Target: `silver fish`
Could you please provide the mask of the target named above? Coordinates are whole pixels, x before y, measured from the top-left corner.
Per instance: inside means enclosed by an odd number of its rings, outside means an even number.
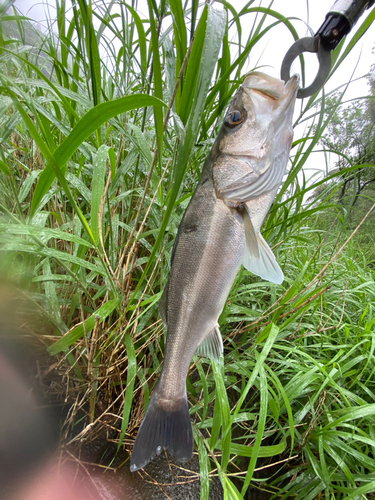
[[[142,468],[164,449],[178,460],[185,461],[190,460],[193,449],[193,439],[186,392],[186,378],[193,353],[218,361],[223,351],[223,346],[218,321],[231,287],[241,264],[250,271],[266,280],[276,283],[283,282],[283,274],[276,261],[273,253],[260,233],[263,221],[275,197],[285,172],[293,137],[292,118],[298,85],[298,77],[291,78],[287,83],[258,72],[252,72],[246,76],[230,105],[221,129],[204,165],[200,179],[179,227],[172,253],[170,275],[159,305],[160,315],[167,329],[167,339],[162,371],[137,435],[131,457],[131,471]]]

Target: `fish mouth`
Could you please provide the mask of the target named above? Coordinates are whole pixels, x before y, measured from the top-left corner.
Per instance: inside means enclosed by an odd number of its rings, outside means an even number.
[[[276,120],[284,114],[292,107],[294,108],[294,103],[299,86],[299,75],[292,76],[289,81],[285,83],[284,81],[259,72],[252,72],[245,76],[242,86],[243,92],[250,98],[255,115],[274,113],[273,120]]]
[[[251,92],[258,92],[275,101],[279,101],[288,98],[293,98],[294,94],[297,90],[299,85],[299,75],[293,75],[287,83],[281,80],[257,71],[254,71],[247,74],[243,80],[242,87],[247,94],[251,97]]]
[[[232,157],[235,159],[243,162],[251,166],[251,160],[255,160],[254,159],[253,157],[249,155],[237,154],[230,154],[228,155]]]

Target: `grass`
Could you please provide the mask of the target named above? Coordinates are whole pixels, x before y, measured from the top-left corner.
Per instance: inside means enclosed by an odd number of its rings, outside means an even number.
[[[238,13],[233,6],[201,6],[194,0],[187,4],[148,1],[145,13],[137,10],[136,3],[75,1],[70,9],[64,0],[56,3],[56,21],[50,20],[48,33],[40,33],[5,1],[0,7],[0,244],[2,274],[9,283],[25,292],[51,332],[37,336],[50,354],[50,365],[57,363],[56,378],[64,374],[68,399],[74,405],[62,432],[65,442],[91,438],[89,430],[109,426],[116,428],[115,445],[130,450],[162,360],[165,335],[156,308],[169,271],[170,256],[177,228],[197,182],[202,164],[216,136],[225,108],[247,69],[248,54],[280,23],[296,37],[295,21],[252,1]],[[306,197],[327,180],[307,181],[302,173],[305,164],[334,113],[324,114],[324,95],[318,94],[306,101],[296,126],[313,117],[303,139],[294,143],[288,175],[265,222],[263,233],[273,246],[286,278],[280,287],[259,280],[241,269],[219,320],[225,347],[224,365],[218,366],[194,357],[188,380],[188,393],[200,468],[201,500],[208,500],[210,478],[219,475],[226,499],[243,499],[249,485],[272,492],[273,498],[366,498],[375,492],[374,310],[373,238],[361,231],[361,222],[353,234],[345,231],[327,192],[306,203]],[[332,74],[375,19],[374,8],[359,21],[355,38],[335,50]],[[73,434],[79,408],[85,408],[84,430],[78,436]],[[249,34],[242,28],[252,22]],[[375,214],[368,212],[366,225]]]

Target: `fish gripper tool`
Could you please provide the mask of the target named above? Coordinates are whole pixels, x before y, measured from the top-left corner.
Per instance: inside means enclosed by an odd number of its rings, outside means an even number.
[[[294,43],[287,52],[282,62],[281,69],[281,79],[287,82],[290,78],[290,69],[293,62],[296,58],[305,52],[317,53],[319,68],[316,76],[313,82],[307,87],[298,89],[297,98],[309,97],[319,91],[323,86],[331,70],[331,50],[337,47],[342,38],[347,35],[364,11],[374,5],[375,0],[337,0],[333,5],[327,14],[325,20],[314,36],[301,38]]]

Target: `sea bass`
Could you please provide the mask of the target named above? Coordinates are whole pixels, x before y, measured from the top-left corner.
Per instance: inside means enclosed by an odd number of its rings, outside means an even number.
[[[167,338],[162,371],[137,435],[131,457],[131,471],[141,469],[165,448],[176,460],[187,461],[192,457],[193,439],[186,392],[186,378],[193,353],[218,361],[223,351],[223,347],[218,320],[241,263],[248,270],[266,280],[276,283],[283,282],[283,274],[271,250],[259,232],[284,176],[293,137],[292,117],[298,86],[298,77],[291,78],[287,83],[259,72],[252,72],[246,76],[230,105],[217,138],[205,162],[200,179],[179,227],[172,253],[170,275],[159,304],[159,313],[167,329]]]

